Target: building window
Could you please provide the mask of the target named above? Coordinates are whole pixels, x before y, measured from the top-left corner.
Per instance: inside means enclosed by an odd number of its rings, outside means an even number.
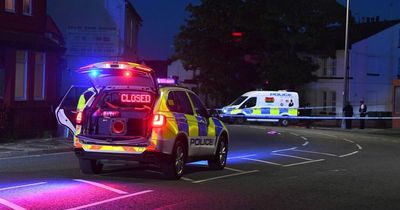
[[[400,56],[398,59],[397,73],[397,76],[399,80],[400,78]]]
[[[26,15],[32,15],[32,0],[23,0],[23,14]]]
[[[35,63],[34,82],[34,99],[37,100],[44,100],[45,98],[45,74],[46,64],[45,66],[46,61],[45,57],[45,53],[39,53],[39,52],[35,54]]]
[[[18,51],[20,50],[16,51],[16,63],[15,84],[15,99],[16,101],[20,101],[27,100],[27,62],[28,58],[27,51]]]
[[[323,59],[322,61],[323,71],[323,76],[327,76],[328,74],[327,70],[328,72],[327,63],[327,59]]]
[[[399,29],[399,33],[398,36],[399,34],[398,39],[398,48],[400,48],[400,31]]]
[[[4,68],[0,68],[0,99],[3,99],[4,98],[5,90],[5,70]]]
[[[331,73],[330,71],[331,75],[332,76],[336,76],[337,61],[336,63],[336,61],[338,60],[334,59],[331,59]]]
[[[327,111],[327,107],[326,109],[327,106],[327,102],[328,104],[327,99],[328,101],[327,97],[328,99],[327,95],[329,94],[325,91],[323,91],[323,105],[322,103],[323,107],[323,111],[326,112]]]
[[[15,0],[5,0],[5,11],[10,12],[15,12]]]
[[[328,110],[330,110],[330,112],[335,113],[336,111],[336,102],[337,98],[336,95],[336,91],[323,91],[322,94],[322,109],[324,113],[327,113]]]
[[[133,34],[134,36],[133,32],[134,31],[133,29],[134,25],[133,23],[133,19],[130,19],[130,31],[129,38],[130,36],[129,41],[129,47],[132,48],[133,46]]]
[[[336,111],[336,91],[331,91],[331,110],[334,114]]]

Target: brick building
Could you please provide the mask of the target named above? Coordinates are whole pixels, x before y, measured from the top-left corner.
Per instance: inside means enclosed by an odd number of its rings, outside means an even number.
[[[47,131],[51,132],[55,130],[57,124],[54,117],[53,110],[59,99],[57,95],[59,86],[60,78],[59,68],[62,61],[61,57],[64,51],[63,44],[63,39],[61,34],[54,22],[46,13],[46,0],[5,0],[0,2],[0,136],[27,137],[41,136]]]

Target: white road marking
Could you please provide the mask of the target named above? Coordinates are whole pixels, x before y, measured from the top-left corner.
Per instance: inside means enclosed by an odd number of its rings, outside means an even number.
[[[1,198],[0,199],[0,204],[1,204],[10,208],[14,210],[26,210],[26,209],[20,206],[18,206],[18,205],[8,201]]]
[[[294,135],[295,136],[300,136],[298,134],[290,132],[290,134]]]
[[[267,128],[264,127],[252,126],[248,126],[251,128],[265,130]]]
[[[245,171],[237,169],[226,167],[225,168],[225,169],[237,172],[243,172]]]
[[[17,159],[32,158],[42,157],[47,156],[60,155],[72,153],[74,152],[63,152],[61,153],[52,153],[48,154],[32,155],[20,156],[12,157],[8,157],[0,158],[0,160],[4,160]]]
[[[251,154],[249,155],[237,156],[231,157],[226,158],[228,159],[239,159],[247,157],[253,157],[257,155],[255,154]]]
[[[90,181],[79,179],[74,179],[74,181],[81,182],[92,185],[98,187],[114,192],[120,194],[127,194],[129,193],[121,190],[120,190],[107,186],[103,184]]]
[[[326,136],[335,138],[339,138],[337,136],[323,133],[315,132],[315,134],[323,135]]]
[[[341,157],[339,158],[350,156],[358,153],[360,151],[356,151],[343,155],[338,156]]]
[[[181,177],[181,179],[185,181],[194,182],[195,180],[185,177]]]
[[[355,142],[351,140],[345,139],[343,139],[343,140],[354,144]]]
[[[113,198],[105,200],[98,202],[93,203],[85,205],[72,208],[68,209],[69,210],[77,210],[91,207],[106,203],[122,199],[126,198],[140,195],[148,193],[153,192],[153,190],[144,190],[146,191],[142,191],[135,193],[126,195]]]
[[[362,149],[361,145],[357,144],[356,145],[360,151],[361,149],[362,151]]]
[[[305,146],[309,144],[309,142],[307,140],[306,142],[301,145],[304,146]]]
[[[297,158],[295,159],[310,160],[314,160],[312,159],[302,157],[289,155],[276,153],[271,153],[274,155],[286,157]]]
[[[277,150],[272,151],[272,153],[284,151],[293,150],[297,149],[297,147],[294,147],[285,149]]]
[[[319,159],[317,160],[313,160],[302,162],[296,163],[285,165],[282,166],[284,167],[288,167],[300,165],[311,163],[323,161],[326,159]]]
[[[314,151],[305,150],[301,150],[295,149],[297,150],[292,150],[294,151],[308,153],[315,154],[319,154],[329,156],[337,157],[338,155],[333,154],[329,153],[318,152]]]
[[[161,172],[153,170],[144,170],[147,172],[154,173],[161,174]]]
[[[251,171],[246,171],[238,173],[226,175],[214,177],[207,179],[193,181],[192,183],[196,184],[199,183],[215,180],[224,178],[236,176],[243,175],[247,174],[252,173],[258,172],[260,170],[255,170]]]
[[[252,161],[264,163],[278,166],[282,166],[282,164],[272,162],[263,160],[256,159],[250,158],[240,158],[242,159]]]
[[[305,137],[301,136],[302,139],[307,141],[308,139]]]
[[[2,191],[14,189],[26,187],[35,186],[45,184],[48,182],[37,182],[39,183],[35,183],[23,185],[8,187],[4,188],[0,188],[0,191]]]

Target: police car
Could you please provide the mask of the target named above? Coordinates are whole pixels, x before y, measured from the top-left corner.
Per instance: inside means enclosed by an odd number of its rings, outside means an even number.
[[[66,126],[74,135],[74,147],[75,153],[78,158],[81,171],[86,174],[94,174],[101,173],[105,160],[124,160],[155,164],[159,166],[166,178],[179,179],[183,174],[185,163],[201,160],[208,160],[209,167],[213,169],[221,169],[225,167],[228,153],[229,137],[227,129],[221,121],[210,116],[207,110],[195,93],[187,89],[175,86],[160,87],[153,70],[146,66],[128,62],[101,62],[80,68],[78,72],[88,75],[92,84],[92,88],[71,87],[60,103],[55,112],[59,124]],[[79,103],[73,100],[78,92],[79,92]]]

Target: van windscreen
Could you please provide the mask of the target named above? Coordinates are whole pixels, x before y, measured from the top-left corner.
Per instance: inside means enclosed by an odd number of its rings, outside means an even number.
[[[238,98],[229,105],[238,105],[242,103],[242,102],[248,98],[247,96],[241,96]]]

